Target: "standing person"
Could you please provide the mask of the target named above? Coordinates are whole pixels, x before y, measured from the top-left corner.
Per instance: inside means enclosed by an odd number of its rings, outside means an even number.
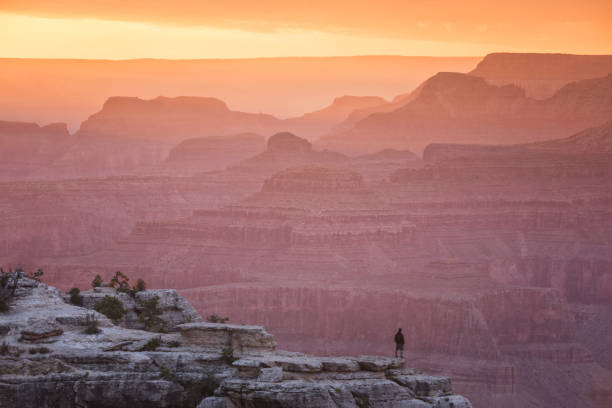
[[[405,340],[401,328],[399,328],[394,338],[396,346],[395,351],[395,356],[397,359],[398,355],[398,350],[400,353],[400,358],[404,359],[403,358],[403,353]]]

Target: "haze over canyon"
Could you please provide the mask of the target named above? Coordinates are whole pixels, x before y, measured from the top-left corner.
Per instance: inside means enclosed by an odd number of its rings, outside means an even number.
[[[43,281],[64,291],[89,288],[96,273],[108,282],[116,271],[145,280],[152,289],[174,289],[192,305],[194,316],[229,316],[231,324],[264,325],[282,349],[322,356],[381,354],[392,357],[394,331],[404,328],[406,366],[453,379],[453,391],[466,397],[475,408],[612,407],[612,55],[494,53],[481,57],[416,57],[384,56],[203,60],[126,60],[0,59],[0,267],[44,271]],[[396,375],[392,363],[385,363],[386,380]],[[233,399],[230,383],[217,398]],[[359,380],[370,375],[362,361]],[[433,395],[410,396],[427,403]],[[45,301],[58,303],[54,291]]]

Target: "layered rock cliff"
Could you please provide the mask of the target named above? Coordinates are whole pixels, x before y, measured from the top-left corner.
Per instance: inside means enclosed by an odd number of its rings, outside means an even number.
[[[0,314],[0,401],[3,407],[168,407],[230,408],[245,406],[256,408],[273,406],[290,408],[347,407],[449,407],[472,408],[467,398],[452,393],[450,378],[427,375],[405,367],[403,360],[383,357],[316,357],[276,350],[274,339],[263,327],[207,323],[179,323],[177,334],[161,334],[119,327],[101,314],[65,303],[57,289],[23,279],[7,312]],[[189,305],[183,300],[178,310]],[[117,296],[109,292],[106,296]]]
[[[66,152],[75,141],[70,135],[64,122],[41,126],[34,123],[0,121],[0,181],[37,177],[42,175],[41,169],[49,166]]]
[[[612,75],[568,83],[546,99],[536,100],[525,96],[525,91],[516,85],[510,84],[498,86],[489,84],[485,79],[471,75],[455,73],[439,73],[426,81],[418,88],[404,105],[390,112],[373,114],[355,123],[351,129],[327,135],[318,142],[318,146],[344,152],[370,152],[384,148],[404,148],[421,151],[430,143],[460,143],[509,144],[540,141],[569,135],[589,127],[601,125],[612,118],[612,101],[611,97]]]

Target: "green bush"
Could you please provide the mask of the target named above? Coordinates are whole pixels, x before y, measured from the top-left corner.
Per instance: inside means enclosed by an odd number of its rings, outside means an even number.
[[[103,299],[94,306],[94,310],[98,312],[103,314],[112,320],[116,321],[122,318],[126,313],[126,312],[122,304],[118,298],[106,295]]]
[[[160,369],[160,377],[165,380],[168,381],[175,382],[176,380],[176,378],[174,374],[167,368],[163,366],[161,366]]]
[[[226,362],[226,363],[230,365],[239,358],[234,356],[234,351],[232,347],[226,347],[222,349],[222,360]]]
[[[94,314],[88,314],[86,317],[86,327],[84,331],[85,334],[91,335],[100,333],[101,331],[98,327],[98,321]]]
[[[137,292],[145,291],[146,289],[146,284],[144,280],[142,279],[138,279],[133,289]]]
[[[213,314],[206,317],[207,322],[214,323],[225,323],[230,320],[229,319],[228,317],[221,317],[215,314]]]
[[[2,341],[4,342],[0,345],[0,355],[8,355],[10,352],[10,348],[6,341]]]
[[[92,287],[94,288],[99,287],[102,285],[103,281],[100,275],[98,274],[96,274],[96,275],[92,281]]]
[[[70,303],[77,306],[82,306],[83,304],[83,298],[80,294],[80,290],[78,288],[74,287],[68,292],[70,296]]]
[[[142,309],[139,313],[139,320],[145,324],[145,328],[150,331],[165,332],[165,321],[158,317],[163,313],[157,306],[159,299],[158,295],[153,297],[144,301],[139,301],[139,305],[140,305]]]
[[[112,278],[110,282],[111,286],[121,291],[125,291],[130,289],[129,282],[129,278],[124,274],[120,271],[116,271],[114,277]]]
[[[155,351],[161,344],[161,339],[160,337],[156,337],[151,339],[138,351]]]

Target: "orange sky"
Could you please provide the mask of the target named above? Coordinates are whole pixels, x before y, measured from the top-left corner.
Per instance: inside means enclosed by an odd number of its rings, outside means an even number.
[[[126,0],[0,0],[0,57],[95,58],[225,58],[248,57],[385,54],[449,56],[454,55],[481,55],[496,51],[529,52],[559,52],[593,54],[612,54],[612,0],[531,0],[495,1],[477,0],[379,1],[315,0],[294,2],[286,1]]]

